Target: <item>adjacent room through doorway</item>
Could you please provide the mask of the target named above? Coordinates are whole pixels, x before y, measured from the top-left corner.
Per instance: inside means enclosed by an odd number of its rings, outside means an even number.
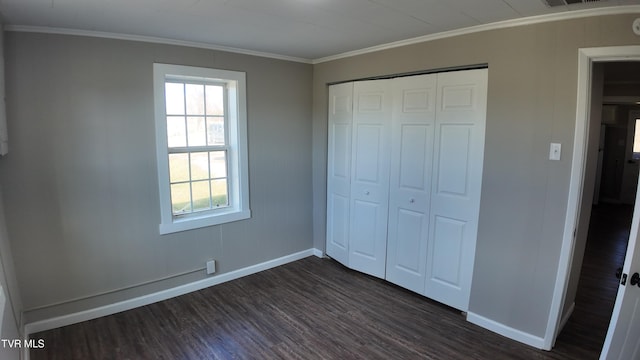
[[[640,161],[640,62],[605,62],[594,64],[594,78],[602,81],[594,80],[592,85],[601,89],[592,88],[594,95],[591,101],[601,101],[600,106],[592,106],[591,121],[599,121],[600,132],[595,173],[586,173],[584,177],[595,176],[594,195],[583,259],[581,247],[574,252],[574,262],[582,263],[573,313],[557,339],[556,347],[572,346],[574,341],[579,338],[586,351],[601,351],[613,310],[619,283],[619,278],[627,249],[636,194]],[[596,124],[592,124],[589,129],[597,129]],[[602,114],[594,114],[599,108]]]

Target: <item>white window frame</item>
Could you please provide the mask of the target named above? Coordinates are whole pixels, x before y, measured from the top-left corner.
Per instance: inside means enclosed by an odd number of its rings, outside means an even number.
[[[176,65],[153,63],[156,142],[161,219],[159,228],[160,234],[166,234],[226,223],[250,218],[248,174],[246,89],[246,76],[244,72]],[[212,81],[225,83],[227,91],[227,100],[228,116],[226,117],[228,134],[228,198],[229,206],[217,209],[195,212],[184,215],[174,215],[172,211],[169,169],[169,155],[165,98],[165,81],[174,79],[198,81]]]

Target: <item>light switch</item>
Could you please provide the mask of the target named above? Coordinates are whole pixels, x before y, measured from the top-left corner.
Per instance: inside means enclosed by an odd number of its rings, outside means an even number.
[[[551,143],[550,146],[549,159],[552,160],[560,160],[561,156],[561,144],[559,143]]]

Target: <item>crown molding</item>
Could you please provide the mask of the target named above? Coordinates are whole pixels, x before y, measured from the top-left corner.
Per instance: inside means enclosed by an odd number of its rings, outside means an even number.
[[[133,41],[162,44],[173,45],[214,50],[275,59],[302,63],[311,64],[312,60],[308,59],[277,54],[224,46],[201,42],[197,42],[157,37],[106,32],[74,29],[36,26],[14,25],[4,25],[4,31],[39,33],[67,35],[92,37]]]
[[[330,56],[311,60],[312,65],[374,52],[430,41],[485,31],[542,23],[596,16],[640,13],[640,5],[627,5],[625,6],[616,6],[582,10],[568,11],[560,13],[547,14],[516,19],[502,21],[443,32],[383,44]]]

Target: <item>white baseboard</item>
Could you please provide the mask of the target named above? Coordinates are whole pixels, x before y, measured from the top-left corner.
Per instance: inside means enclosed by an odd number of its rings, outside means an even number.
[[[467,321],[511,339],[531,346],[539,349],[548,350],[550,349],[544,349],[544,339],[510,327],[471,312],[467,312]]]
[[[313,255],[319,258],[323,258],[324,257],[324,253],[320,250],[316,248],[313,248],[312,251],[313,251]]]
[[[25,324],[24,327],[24,334],[26,339],[31,334],[102,317],[165,300],[233,280],[311,256],[321,256],[322,252],[317,249],[313,248],[240,269],[169,289],[139,297],[87,310],[52,318]]]

